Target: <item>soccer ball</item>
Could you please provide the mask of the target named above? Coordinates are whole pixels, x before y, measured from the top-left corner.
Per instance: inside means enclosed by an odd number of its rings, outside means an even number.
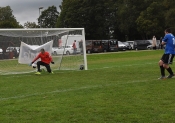
[[[36,68],[37,66],[34,62],[32,65],[33,68]]]
[[[84,65],[80,65],[80,70],[84,70]]]

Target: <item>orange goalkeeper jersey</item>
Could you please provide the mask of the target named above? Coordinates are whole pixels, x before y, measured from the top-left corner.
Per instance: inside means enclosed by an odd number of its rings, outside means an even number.
[[[38,59],[40,58],[42,62],[49,64],[50,64],[51,61],[52,63],[52,58],[48,52],[43,52],[45,53],[39,53],[38,56],[32,61],[34,62]]]

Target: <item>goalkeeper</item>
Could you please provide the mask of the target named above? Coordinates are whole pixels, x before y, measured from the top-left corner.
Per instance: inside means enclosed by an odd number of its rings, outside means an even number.
[[[53,73],[50,67],[50,63],[54,64],[53,60],[52,59],[51,55],[42,48],[40,53],[38,55],[31,63],[31,65],[38,59],[39,59],[40,57],[41,61],[38,61],[37,64],[37,72],[34,74],[40,75],[41,74],[40,71],[41,73],[40,65],[45,66],[47,70],[49,73]]]

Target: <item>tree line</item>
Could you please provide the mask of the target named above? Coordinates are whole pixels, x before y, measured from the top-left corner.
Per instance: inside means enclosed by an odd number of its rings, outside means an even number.
[[[61,11],[59,13],[55,6],[51,6],[46,9],[42,11],[41,15],[38,18],[38,25],[34,22],[27,22],[23,25],[20,25],[18,21],[17,21],[12,13],[10,6],[0,7],[0,28],[39,28],[41,24],[43,28],[85,28],[86,39],[117,39],[122,41],[127,40],[150,39],[154,35],[159,38],[164,36],[164,31],[166,28],[170,28],[175,32],[175,7],[174,9],[175,4],[175,0],[63,0],[59,7]]]

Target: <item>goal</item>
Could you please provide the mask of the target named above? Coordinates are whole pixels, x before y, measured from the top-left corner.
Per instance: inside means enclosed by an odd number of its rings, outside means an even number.
[[[34,29],[0,29],[0,74],[14,74],[27,73],[36,71],[36,69],[34,69],[30,66],[29,65],[32,61],[37,55],[40,51],[43,48],[50,53],[52,57],[55,64],[51,64],[51,67],[53,71],[58,70],[87,70],[87,61],[86,54],[85,37],[84,28],[38,28]],[[75,48],[77,49],[74,49],[73,44],[74,43],[75,43]]]

